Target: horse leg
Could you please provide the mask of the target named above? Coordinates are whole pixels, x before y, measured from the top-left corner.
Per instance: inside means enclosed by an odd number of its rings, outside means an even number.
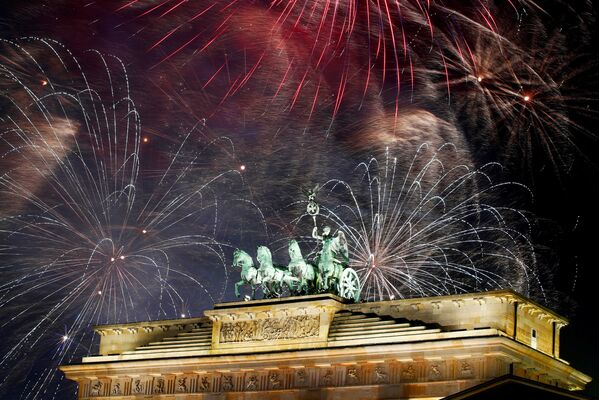
[[[274,282],[270,282],[267,286],[268,290],[268,298],[272,298],[276,297],[276,293],[275,284]]]
[[[262,288],[264,298],[269,298],[270,291],[269,286],[270,285],[266,282],[262,282],[261,288]]]
[[[290,293],[292,293],[293,294],[296,289],[299,285],[300,281],[298,280],[293,279],[293,277],[289,276],[285,279],[287,279],[286,284],[288,286]]]
[[[239,286],[243,285],[244,283],[243,279],[242,281],[240,281],[236,283],[235,282],[234,288],[235,286],[235,291],[236,297],[240,297],[239,290]]]
[[[295,279],[290,279],[291,286],[289,286],[291,293],[297,293],[301,286],[301,281],[300,279],[294,280]]]

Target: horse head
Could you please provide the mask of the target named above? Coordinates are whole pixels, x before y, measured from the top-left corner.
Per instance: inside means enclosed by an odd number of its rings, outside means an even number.
[[[302,261],[303,257],[299,245],[296,240],[290,240],[288,245],[289,257],[290,255],[290,260],[293,264],[293,262]]]
[[[235,267],[239,267],[243,269],[246,268],[253,267],[253,261],[250,255],[244,251],[239,249],[236,249],[233,254],[233,266]]]
[[[257,254],[256,257],[261,268],[264,267],[273,267],[272,258],[271,252],[270,251],[268,247],[264,246],[259,246],[257,250]]]

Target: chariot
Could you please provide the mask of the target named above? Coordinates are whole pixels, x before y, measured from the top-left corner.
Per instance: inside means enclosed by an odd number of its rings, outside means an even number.
[[[265,297],[280,297],[286,287],[291,294],[300,295],[323,293],[333,293],[343,298],[357,302],[360,298],[361,286],[359,277],[355,270],[349,267],[349,258],[348,245],[344,232],[340,229],[332,236],[330,227],[324,226],[321,235],[315,221],[319,211],[319,207],[315,200],[317,187],[306,192],[308,198],[307,213],[314,218],[314,227],[312,236],[320,245],[320,249],[311,260],[307,261],[303,258],[299,244],[296,240],[290,240],[288,248],[290,261],[287,266],[274,265],[270,250],[264,246],[258,247],[257,256],[259,267],[255,267],[251,255],[239,249],[235,250],[233,260],[233,266],[241,268],[241,280],[235,284],[235,293],[239,297],[239,287],[243,285],[250,285],[252,289],[252,298],[257,287],[261,288]]]

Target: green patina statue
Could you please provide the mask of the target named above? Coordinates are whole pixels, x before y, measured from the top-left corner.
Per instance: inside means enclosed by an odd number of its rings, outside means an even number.
[[[312,262],[307,262],[303,257],[298,242],[290,239],[288,246],[290,261],[286,267],[273,264],[271,252],[266,246],[259,246],[256,258],[260,267],[255,267],[251,256],[242,250],[235,250],[233,258],[233,266],[241,268],[241,280],[235,284],[235,294],[239,296],[239,286],[248,285],[252,288],[252,294],[250,298],[254,297],[256,288],[260,287],[266,298],[280,297],[286,288],[291,295],[302,295],[322,293],[332,293],[354,301],[359,301],[361,288],[359,277],[355,271],[349,267],[349,260],[348,243],[343,231],[339,230],[332,236],[330,227],[325,226],[320,234],[316,222],[316,218],[319,213],[319,207],[316,201],[318,186],[305,192],[308,198],[307,214],[313,217],[314,225],[312,237],[320,243],[320,249]]]

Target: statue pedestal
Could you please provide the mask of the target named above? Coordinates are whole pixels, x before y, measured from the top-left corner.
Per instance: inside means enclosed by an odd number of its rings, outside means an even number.
[[[328,333],[335,313],[342,309],[347,300],[331,294],[305,296],[275,299],[269,299],[216,304],[213,310],[205,311],[205,315],[213,321],[212,340],[212,353],[228,353],[236,351],[251,351],[256,348],[262,350],[282,350],[326,347]]]

